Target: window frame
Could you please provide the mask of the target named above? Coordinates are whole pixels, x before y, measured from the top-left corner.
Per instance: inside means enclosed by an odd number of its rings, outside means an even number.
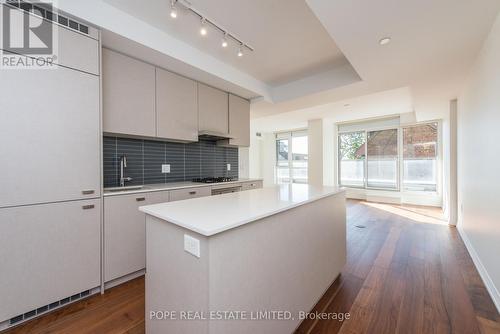
[[[367,170],[366,166],[367,166],[366,162],[367,148],[366,142],[367,136],[367,132],[366,130],[362,130],[360,131],[347,131],[339,132],[337,138],[337,149],[338,171],[338,184],[343,187],[353,188],[358,189],[365,189],[367,184]],[[365,158],[361,161],[363,161],[363,186],[345,185],[344,186],[341,182],[341,165],[342,159],[340,159],[341,153],[340,136],[343,134],[347,134],[348,134],[363,132],[365,141],[364,143],[365,145]]]
[[[401,126],[401,153],[400,165],[401,173],[400,180],[402,187],[402,193],[413,195],[433,194],[442,195],[442,184],[443,176],[442,178],[443,169],[442,162],[443,164],[442,155],[442,120],[430,120],[432,121],[414,122],[416,123],[405,124]],[[436,185],[436,191],[432,191],[410,190],[404,189],[404,164],[403,141],[403,129],[406,128],[414,127],[435,123],[437,124],[436,161],[437,166]]]
[[[369,129],[365,131],[365,138],[366,142],[365,149],[366,147],[365,164],[365,174],[366,172],[365,181],[366,179],[365,185],[365,189],[374,190],[380,190],[396,192],[400,191],[401,187],[400,176],[400,169],[401,151],[402,145],[400,148],[400,136],[402,131],[400,131],[400,127],[389,126],[382,129]],[[396,188],[388,188],[368,186],[368,132],[384,131],[385,130],[396,130],[397,142],[397,147],[396,170]]]
[[[428,121],[401,124],[398,126],[393,125],[385,126],[368,126],[360,130],[339,131],[337,123],[337,137],[336,141],[337,145],[337,184],[342,187],[356,189],[374,190],[381,191],[397,192],[414,195],[432,194],[441,195],[442,193],[442,120],[430,120]],[[438,168],[436,184],[436,191],[431,191],[405,190],[403,186],[404,173],[403,144],[403,129],[406,128],[419,126],[433,123],[437,123],[437,153],[436,160]],[[397,188],[368,187],[368,154],[367,150],[368,146],[368,132],[375,131],[391,130],[392,129],[397,129],[397,148],[398,152],[397,157]],[[363,174],[364,186],[359,186],[343,185],[341,179],[340,138],[342,134],[356,133],[357,132],[364,132],[365,144],[364,175]]]

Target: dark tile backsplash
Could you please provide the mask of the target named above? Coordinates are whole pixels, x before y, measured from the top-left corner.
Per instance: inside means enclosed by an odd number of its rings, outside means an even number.
[[[104,136],[103,141],[104,187],[110,187],[119,186],[119,159],[124,153],[127,158],[127,167],[124,172],[124,176],[134,178],[126,185],[136,185],[182,181],[189,181],[194,178],[207,177],[238,177],[238,148],[216,146],[215,142],[201,141],[194,143],[177,143]],[[161,172],[163,164],[170,164],[170,173],[165,174]],[[227,171],[226,164],[231,164],[231,171]]]

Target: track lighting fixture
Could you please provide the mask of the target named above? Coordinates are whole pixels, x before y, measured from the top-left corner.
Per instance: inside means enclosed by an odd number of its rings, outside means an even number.
[[[206,19],[202,17],[201,22],[200,34],[203,36],[207,35]]]
[[[204,36],[208,35],[208,31],[209,25],[212,30],[215,30],[223,34],[223,36],[220,44],[222,48],[227,48],[229,45],[229,41],[231,40],[238,46],[237,57],[243,57],[244,53],[244,49],[248,49],[250,51],[254,51],[253,47],[243,41],[234,34],[219,25],[213,20],[208,18],[202,13],[193,7],[189,0],[170,0],[170,14],[171,18],[176,19],[178,16],[178,9],[180,8],[184,10],[185,12],[190,13],[198,17],[201,21],[201,25],[199,29],[200,35]]]
[[[224,49],[225,48],[228,46],[227,33],[225,33],[223,38],[222,41],[221,45]]]
[[[176,17],[177,19],[177,9],[175,5],[176,4],[176,0],[172,0],[171,3],[171,7],[170,16],[175,19]]]

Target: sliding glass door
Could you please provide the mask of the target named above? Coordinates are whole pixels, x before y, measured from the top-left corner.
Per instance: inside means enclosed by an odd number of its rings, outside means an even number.
[[[293,132],[280,133],[276,134],[276,183],[308,183],[308,142],[307,131],[295,131]]]
[[[366,131],[360,131],[344,133],[339,134],[339,154],[340,184],[343,186],[364,188],[389,189],[391,190],[398,189],[398,129],[390,129],[388,130]]]
[[[338,172],[339,184],[346,187],[385,190],[398,190],[415,193],[421,192],[434,193],[440,193],[439,138],[439,122],[433,122],[402,126],[398,124],[391,124],[391,119],[386,120],[343,124],[338,126],[339,131],[338,140]]]
[[[403,128],[403,189],[409,191],[422,191],[433,192],[437,191],[438,168],[437,164],[438,150],[438,123],[430,123],[426,124]]]
[[[296,134],[292,133],[292,165],[293,183],[307,183],[308,179],[308,138],[306,132],[301,132]]]
[[[366,142],[365,136],[366,136],[364,131],[344,133],[339,135],[339,157],[340,179],[340,183],[342,186],[357,187],[364,187],[365,183],[365,169],[364,164],[366,152],[365,142]]]
[[[398,129],[389,129],[389,130],[367,131],[367,188],[388,189],[394,190],[398,188]]]
[[[282,138],[276,140],[276,179],[277,183],[290,183],[290,170],[289,147],[289,142],[290,142],[289,138]]]

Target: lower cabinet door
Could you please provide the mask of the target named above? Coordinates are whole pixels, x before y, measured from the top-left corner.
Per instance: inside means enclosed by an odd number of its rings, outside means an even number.
[[[104,198],[104,280],[107,282],[145,268],[145,214],[139,211],[139,206],[168,202],[169,198],[168,191],[124,195],[109,196]]]
[[[0,209],[0,322],[99,286],[100,278],[100,199],[94,199]]]

